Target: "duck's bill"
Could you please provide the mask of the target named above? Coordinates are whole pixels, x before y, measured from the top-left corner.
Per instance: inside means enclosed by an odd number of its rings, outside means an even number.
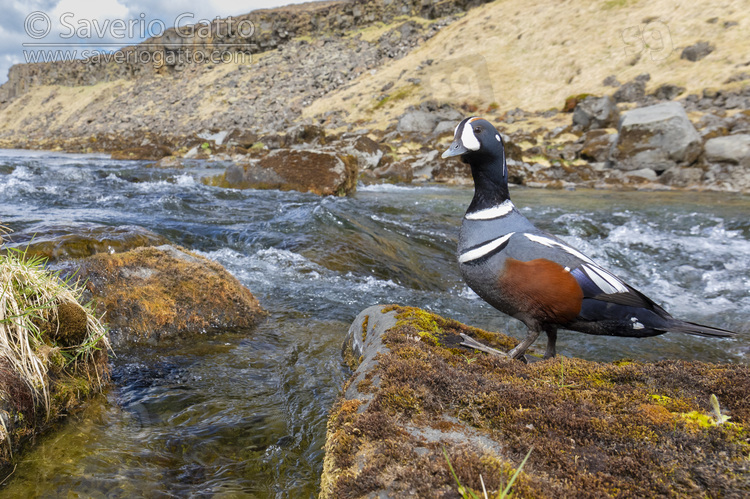
[[[454,140],[450,147],[442,154],[442,158],[446,158],[458,156],[462,155],[470,151],[464,146],[460,140]]]

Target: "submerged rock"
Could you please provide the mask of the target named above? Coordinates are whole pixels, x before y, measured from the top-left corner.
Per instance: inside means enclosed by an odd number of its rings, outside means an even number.
[[[151,341],[202,333],[218,329],[242,329],[254,327],[265,314],[253,294],[219,264],[180,248],[168,245],[154,247],[144,247],[123,253],[111,254],[99,254],[82,260],[76,278],[86,282],[86,286],[111,329],[112,344],[121,344],[127,341],[138,342]]]
[[[84,258],[99,253],[113,253],[126,251],[143,246],[154,246],[168,243],[165,238],[145,228],[131,225],[109,226],[90,223],[72,223],[65,226],[43,223],[13,234],[13,240],[3,245],[8,248],[15,248],[25,251],[27,255],[32,256],[44,257],[50,262],[76,258]]]
[[[346,361],[355,371],[329,416],[321,497],[457,497],[457,485],[443,452],[443,448],[460,483],[481,495],[483,482],[491,498],[501,491],[525,456],[529,457],[513,486],[514,497],[606,497],[705,496],[718,493],[726,497],[744,497],[750,489],[747,461],[750,454],[745,427],[750,417],[750,367],[739,365],[719,365],[681,361],[600,363],[561,357],[528,364],[461,347],[462,333],[503,351],[517,343],[505,335],[485,332],[421,310],[394,306],[376,306],[364,310],[351,325],[343,351]],[[718,398],[721,414],[711,412],[711,394]]]

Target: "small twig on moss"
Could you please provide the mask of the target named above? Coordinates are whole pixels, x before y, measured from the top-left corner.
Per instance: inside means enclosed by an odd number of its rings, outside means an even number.
[[[460,333],[460,335],[463,340],[460,345],[470,348],[488,353],[493,355],[497,355],[503,357],[508,358],[508,355],[506,353],[483,344],[477,341],[464,333]]]

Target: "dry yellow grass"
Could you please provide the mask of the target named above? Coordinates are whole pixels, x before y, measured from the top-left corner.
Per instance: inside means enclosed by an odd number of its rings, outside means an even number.
[[[685,86],[688,92],[698,92],[707,87],[720,86],[732,74],[745,70],[750,59],[750,0],[731,0],[715,3],[662,0],[614,0],[602,1],[580,0],[499,0],[471,11],[404,58],[386,65],[374,75],[364,74],[351,86],[318,100],[305,110],[305,116],[313,116],[329,110],[346,110],[350,120],[361,120],[371,126],[384,126],[408,106],[429,98],[453,104],[469,103],[484,108],[495,102],[501,111],[518,107],[534,111],[561,107],[566,97],[581,93],[611,94],[614,90],[601,84],[608,75],[615,75],[622,84],[642,73],[650,73],[649,90],[665,82]],[[681,49],[701,40],[710,41],[717,49],[698,63],[680,59]],[[406,81],[418,77],[422,82],[405,96],[375,110],[383,85],[394,82],[391,94],[415,85]],[[725,27],[727,21],[737,22],[735,26]],[[434,60],[431,66],[423,63],[428,59]]]

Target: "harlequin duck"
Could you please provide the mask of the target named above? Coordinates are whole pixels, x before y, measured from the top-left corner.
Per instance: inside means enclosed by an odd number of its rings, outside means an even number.
[[[507,168],[503,139],[492,124],[478,116],[462,120],[455,130],[453,142],[442,158],[457,156],[470,165],[475,187],[474,196],[463,218],[458,245],[458,261],[463,279],[477,294],[495,308],[523,322],[529,331],[525,339],[507,354],[519,359],[544,330],[548,338],[545,358],[554,357],[558,327],[589,334],[634,337],[646,337],[675,332],[714,337],[730,337],[737,333],[675,319],[652,300],[556,237],[538,229],[517,210],[509,197]]]

